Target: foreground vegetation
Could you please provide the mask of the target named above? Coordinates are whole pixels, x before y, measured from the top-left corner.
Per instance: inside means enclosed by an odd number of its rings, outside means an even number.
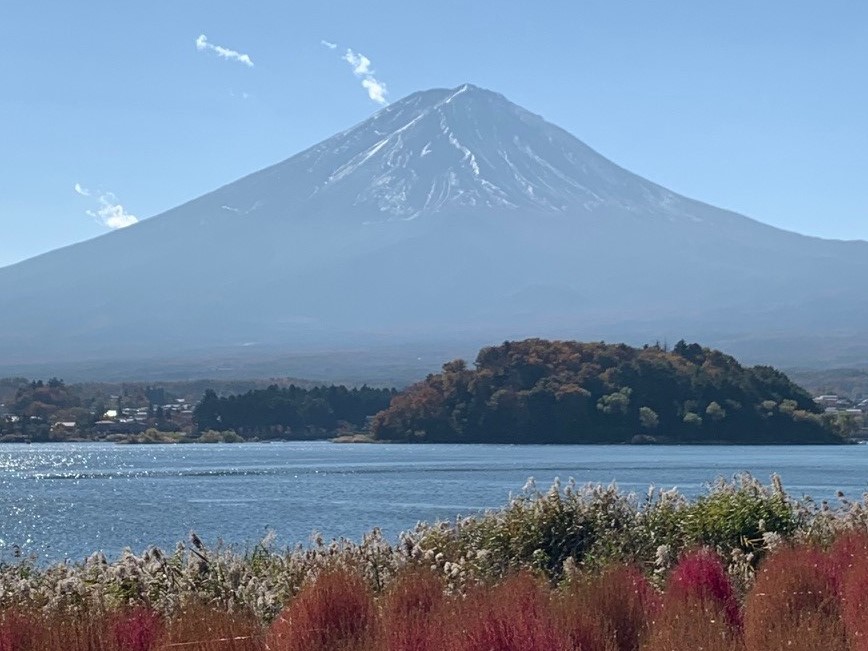
[[[531,484],[505,508],[475,517],[417,527],[391,545],[376,530],[359,542],[315,540],[307,547],[277,552],[268,538],[246,552],[206,548],[197,537],[169,553],[154,549],[110,561],[98,553],[83,562],[42,567],[26,559],[0,565],[0,650],[50,649],[136,651],[177,648],[208,649],[355,649],[578,650],[589,651],[689,649],[868,649],[868,503],[841,500],[835,506],[789,497],[776,478],[769,487],[745,476],[713,485],[705,496],[691,501],[672,491],[651,491],[642,497],[620,493],[616,487],[557,485],[542,493]]]
[[[481,349],[471,370],[462,359],[445,364],[441,373],[434,374],[398,395],[387,410],[375,415],[370,428],[377,439],[428,442],[525,443],[665,442],[698,443],[835,443],[848,433],[845,422],[832,415],[825,415],[811,396],[780,372],[768,366],[742,367],[732,356],[680,340],[671,351],[657,345],[636,349],[623,344],[587,343],[530,339]]]

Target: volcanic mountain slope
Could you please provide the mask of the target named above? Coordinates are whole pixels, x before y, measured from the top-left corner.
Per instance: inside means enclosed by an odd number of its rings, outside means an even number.
[[[868,360],[868,301],[858,291],[859,280],[868,277],[868,243],[829,241],[796,235],[681,196],[618,167],[568,133],[495,93],[469,85],[418,92],[385,108],[366,121],[290,158],[129,228],[0,269],[0,364],[13,369],[34,361],[153,358],[250,350],[339,350],[373,342],[467,342],[468,348],[509,337],[622,338],[637,342],[686,336],[758,359],[780,362]]]

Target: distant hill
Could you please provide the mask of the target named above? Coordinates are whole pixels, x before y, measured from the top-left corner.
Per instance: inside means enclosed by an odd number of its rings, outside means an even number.
[[[0,269],[0,374],[129,379],[159,377],[290,375],[337,380],[369,373],[389,379],[431,371],[431,350],[474,350],[484,342],[537,336],[645,342],[697,338],[748,359],[788,365],[855,365],[868,363],[868,303],[859,280],[868,277],[868,243],[821,240],[784,231],[677,194],[621,168],[563,130],[493,92],[467,84],[456,88],[421,91],[389,105],[367,120],[288,159],[133,226]],[[334,362],[324,378],[305,365],[308,353]],[[394,348],[407,354],[387,362]]]
[[[832,443],[841,441],[836,420],[824,415],[808,393],[790,381],[784,374],[768,366],[742,367],[732,356],[680,340],[671,352],[657,346],[638,349],[623,345],[530,339],[481,349],[472,369],[461,359],[445,364],[441,373],[434,374],[395,397],[389,408],[372,418],[371,434],[380,440],[421,442],[526,443]]]
[[[838,368],[825,370],[805,369],[795,369],[787,371],[788,375],[801,386],[809,390],[813,395],[828,394],[835,394],[853,401],[857,402],[868,398],[868,369]]]

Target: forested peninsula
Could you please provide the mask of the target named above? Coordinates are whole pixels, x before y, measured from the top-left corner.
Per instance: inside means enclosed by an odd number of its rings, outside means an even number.
[[[393,398],[389,407],[372,418],[370,428],[372,437],[380,441],[495,443],[722,443],[745,444],[840,443],[845,438],[835,419],[825,416],[809,394],[791,381],[785,374],[769,366],[745,367],[723,352],[680,341],[670,350],[659,345],[636,348],[621,344],[589,343],[527,339],[481,349],[472,369],[461,359],[446,363],[440,373],[430,375]]]

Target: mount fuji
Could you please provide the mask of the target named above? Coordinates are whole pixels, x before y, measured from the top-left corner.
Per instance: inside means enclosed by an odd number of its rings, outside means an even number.
[[[0,269],[0,373],[59,368],[74,376],[96,368],[155,374],[181,363],[204,372],[228,365],[239,373],[282,355],[334,354],[334,374],[344,374],[340,352],[397,349],[414,361],[421,350],[473,351],[478,344],[529,336],[652,342],[688,337],[755,361],[792,365],[868,363],[868,301],[861,287],[868,275],[868,242],[832,241],[798,235],[679,195],[617,166],[570,134],[491,91],[469,85],[418,92],[386,107],[365,121],[290,158],[138,224]],[[419,371],[430,370],[430,360],[419,363]]]

